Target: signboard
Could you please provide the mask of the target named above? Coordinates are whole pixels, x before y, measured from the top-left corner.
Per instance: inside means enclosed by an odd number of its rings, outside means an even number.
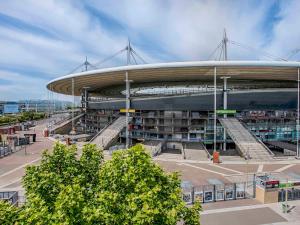
[[[236,110],[227,110],[224,109],[220,110],[216,110],[216,113],[219,114],[223,115],[224,114],[235,114],[236,112]]]
[[[135,113],[135,109],[128,109],[128,112],[131,113]],[[121,114],[122,113],[126,113],[127,111],[127,109],[120,109]]]
[[[196,201],[203,202],[203,192],[201,191],[197,192],[194,192],[194,197]]]
[[[293,183],[283,183],[279,184],[279,187],[282,188],[289,188],[297,186],[300,186],[300,182],[295,182]]]
[[[265,185],[266,189],[278,188],[279,186],[279,181],[277,180],[273,180],[269,181],[266,181]]]
[[[192,193],[190,192],[186,192],[182,194],[182,197],[183,201],[187,203],[188,204],[192,204],[193,200],[192,202]]]
[[[6,114],[18,113],[19,112],[19,108],[18,104],[4,104],[4,108],[3,113]]]
[[[294,184],[292,183],[283,183],[278,185],[280,186],[278,187],[283,188],[289,188],[294,186]]]

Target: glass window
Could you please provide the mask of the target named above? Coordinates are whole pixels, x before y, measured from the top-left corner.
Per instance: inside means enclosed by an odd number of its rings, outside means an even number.
[[[209,202],[213,201],[213,191],[206,191],[204,195],[204,202]]]
[[[224,190],[216,190],[216,201],[224,200]]]

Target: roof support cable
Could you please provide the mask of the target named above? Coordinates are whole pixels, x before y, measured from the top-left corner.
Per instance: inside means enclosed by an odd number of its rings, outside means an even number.
[[[135,57],[133,53],[131,51],[131,55],[136,65],[138,64]]]
[[[219,56],[218,61],[220,61],[223,54],[224,48],[223,44],[222,43],[221,50]],[[216,59],[217,59],[217,58],[216,57]]]
[[[300,52],[300,49],[296,49],[292,51],[291,51],[289,55],[288,55],[286,59],[288,60],[292,57],[296,55]]]
[[[138,54],[137,53],[133,48],[132,51],[144,64],[147,64],[147,62]]]
[[[94,64],[94,65],[97,69],[98,67],[99,66],[105,62],[106,62],[112,59],[123,52],[127,50],[127,47],[124,48],[120,50],[114,54],[106,58],[105,58],[102,60]]]
[[[73,70],[66,74],[71,74],[78,70],[80,68],[86,64],[84,63],[81,64],[73,69]]]
[[[214,56],[217,51],[218,51],[222,44],[222,41],[221,41],[209,56],[208,59],[209,60]]]
[[[287,61],[287,60],[281,57],[279,57],[275,55],[269,53],[255,48],[238,42],[231,40],[229,40],[229,44],[230,43],[239,47],[246,49],[250,51],[254,51],[258,53],[260,53],[267,57],[268,58],[272,59],[273,60]]]

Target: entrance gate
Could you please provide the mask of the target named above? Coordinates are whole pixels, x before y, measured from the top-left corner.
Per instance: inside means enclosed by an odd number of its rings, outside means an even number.
[[[296,200],[300,200],[300,187],[295,187],[291,188],[288,188],[287,191],[288,195],[287,196],[287,200],[289,201]],[[281,189],[280,191],[279,189],[278,196],[278,201],[280,202],[284,202],[286,199],[286,189]]]
[[[212,184],[200,186],[194,186],[188,181],[183,181],[181,185],[182,191],[182,197],[186,204],[192,204],[196,201],[200,201],[202,203],[206,203],[220,201],[225,201],[232,200],[250,198],[254,198],[253,194],[249,194],[247,191],[247,187],[245,182],[236,183],[220,184]]]

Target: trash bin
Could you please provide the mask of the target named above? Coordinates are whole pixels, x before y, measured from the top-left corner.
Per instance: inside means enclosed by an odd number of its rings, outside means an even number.
[[[220,163],[219,156],[219,152],[215,151],[213,153],[213,163]]]
[[[46,127],[43,131],[43,136],[45,137],[49,137],[49,131]]]

